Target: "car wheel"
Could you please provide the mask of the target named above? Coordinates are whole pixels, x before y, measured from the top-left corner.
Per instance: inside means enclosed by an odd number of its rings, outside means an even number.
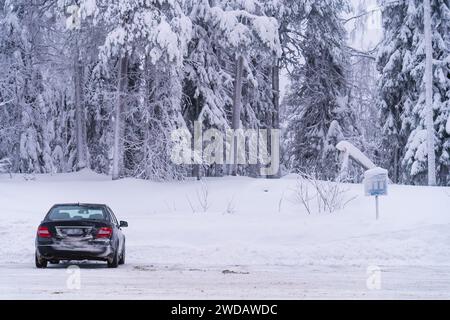
[[[47,266],[47,262],[48,264],[47,260],[43,259],[40,259],[36,251],[35,256],[35,264],[37,268],[46,268]]]
[[[117,268],[119,264],[119,261],[117,252],[116,252],[113,257],[112,259],[107,261],[108,268]]]
[[[125,246],[124,244],[121,256],[119,261],[119,265],[121,265],[125,264],[125,255],[126,253]]]

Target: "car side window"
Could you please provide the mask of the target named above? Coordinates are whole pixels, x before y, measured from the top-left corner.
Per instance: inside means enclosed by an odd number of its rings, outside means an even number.
[[[111,216],[113,223],[117,225],[118,227],[119,225],[119,224],[112,210],[108,207],[107,208]]]

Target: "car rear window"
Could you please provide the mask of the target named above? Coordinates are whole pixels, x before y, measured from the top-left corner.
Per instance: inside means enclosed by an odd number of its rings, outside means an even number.
[[[56,206],[51,209],[46,219],[53,221],[62,220],[108,220],[107,214],[105,209],[101,207],[75,205],[73,206]]]

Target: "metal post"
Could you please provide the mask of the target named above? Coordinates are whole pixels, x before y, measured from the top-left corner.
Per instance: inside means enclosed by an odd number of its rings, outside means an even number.
[[[379,218],[379,206],[378,195],[375,196],[376,202],[376,220],[380,219]]]

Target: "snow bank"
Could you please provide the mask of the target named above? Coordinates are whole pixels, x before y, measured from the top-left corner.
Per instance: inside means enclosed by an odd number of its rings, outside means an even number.
[[[65,290],[66,275],[64,269],[52,267],[43,273],[33,267],[34,239],[37,226],[52,204],[66,202],[96,202],[109,204],[119,219],[129,221],[129,227],[124,230],[127,237],[127,264],[114,271],[106,272],[100,267],[82,268],[83,286],[79,297],[113,298],[118,296],[140,298],[151,296],[184,298],[193,296],[198,297],[225,297],[297,297],[306,282],[311,281],[312,291],[317,285],[316,278],[327,278],[327,292],[335,292],[341,282],[342,274],[357,276],[350,292],[358,292],[358,297],[364,297],[366,268],[371,265],[398,270],[402,267],[400,274],[413,278],[417,275],[429,278],[442,276],[442,271],[450,268],[450,237],[449,226],[450,189],[391,185],[389,195],[380,201],[381,220],[375,221],[373,199],[364,196],[363,186],[359,184],[345,184],[348,195],[357,198],[348,203],[344,210],[330,214],[308,214],[296,199],[297,176],[291,175],[282,179],[255,179],[240,177],[208,178],[202,182],[194,181],[159,183],[133,179],[113,181],[108,177],[85,170],[79,173],[55,175],[35,175],[33,180],[25,180],[21,174],[9,179],[7,174],[0,179],[0,258],[0,297],[12,298],[52,296],[52,291],[63,291],[74,296],[73,292]],[[201,205],[202,187],[206,185],[208,209],[204,213]],[[242,270],[250,274],[231,274],[225,279],[222,270]],[[103,292],[93,289],[100,281],[104,281]],[[260,290],[261,278],[267,286],[262,296]],[[448,294],[450,289],[440,284],[436,286]],[[430,274],[431,270],[439,270],[441,276]],[[411,264],[416,268],[413,274],[408,274]],[[391,295],[395,293],[406,285],[389,291]],[[117,282],[107,281],[112,273]],[[307,279],[294,279],[296,275],[304,275]],[[9,279],[20,279],[20,284]]]

